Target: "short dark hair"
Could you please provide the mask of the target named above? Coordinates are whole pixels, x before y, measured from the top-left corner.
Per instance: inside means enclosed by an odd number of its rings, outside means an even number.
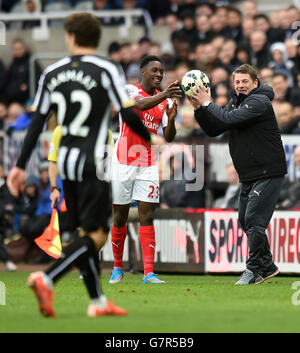
[[[115,42],[111,42],[108,48],[108,53],[109,55],[113,53],[118,52],[120,49],[120,44],[118,42],[114,41]]]
[[[238,17],[242,17],[242,14],[240,10],[232,6],[227,6],[227,11],[229,12],[233,12],[237,14],[238,15],[240,16]]]
[[[273,78],[280,77],[281,77],[286,81],[288,81],[288,76],[285,74],[281,72],[276,72],[273,76]]]
[[[89,47],[96,48],[98,47],[101,35],[101,29],[100,24],[97,18],[91,14],[82,12],[84,13],[76,13],[68,16],[65,21],[64,28],[67,33],[73,33],[75,36],[75,42],[78,46],[85,47]]]
[[[234,77],[236,73],[249,74],[252,80],[255,81],[257,78],[258,80],[258,74],[256,68],[248,64],[245,64],[241,65],[235,69],[232,75]]]
[[[149,62],[153,61],[157,61],[161,63],[162,63],[162,60],[158,57],[153,55],[149,55],[147,56],[146,56],[142,59],[140,63],[140,67],[141,69],[146,66]]]
[[[262,13],[260,13],[256,15],[253,17],[254,20],[263,19],[269,23],[270,23],[270,20],[268,16]]]

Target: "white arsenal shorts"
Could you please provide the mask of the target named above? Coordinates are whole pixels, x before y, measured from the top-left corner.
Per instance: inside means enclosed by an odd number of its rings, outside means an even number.
[[[159,203],[159,178],[157,165],[146,167],[141,167],[123,164],[119,163],[115,155],[112,162],[112,192],[113,204],[122,205],[130,204],[133,200],[154,203]]]

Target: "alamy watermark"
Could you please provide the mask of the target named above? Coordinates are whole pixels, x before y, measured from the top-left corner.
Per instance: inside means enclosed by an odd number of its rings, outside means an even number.
[[[6,27],[4,22],[0,21],[0,45],[6,45]]]
[[[122,146],[120,147],[117,159],[120,163],[128,166],[151,167],[157,165],[157,172],[153,173],[153,178],[162,181],[171,180],[181,182],[187,192],[194,191],[199,191],[203,189],[204,183],[204,145],[197,145],[175,144],[158,146],[153,144],[150,149],[146,146],[137,144],[127,147],[127,141],[125,136],[122,141]],[[108,181],[121,180],[125,173],[116,168],[112,159],[112,147],[109,145],[103,145],[100,149],[98,145],[96,162],[98,179]],[[131,178],[135,177],[134,173],[138,174],[142,171],[138,168],[134,171],[130,172]]]
[[[6,287],[4,283],[0,281],[0,305],[6,305]]]
[[[296,30],[293,34],[291,38],[292,38],[293,42],[297,45],[300,44],[300,21],[296,21],[294,22],[293,22],[291,27],[292,27],[293,30]]]
[[[300,281],[296,281],[292,283],[292,289],[295,290],[296,290],[293,294],[291,300],[293,305],[297,306],[300,305]]]

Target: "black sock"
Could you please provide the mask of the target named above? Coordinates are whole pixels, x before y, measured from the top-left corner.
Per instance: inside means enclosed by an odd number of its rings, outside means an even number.
[[[100,284],[99,258],[93,240],[87,236],[84,236],[76,240],[63,250],[61,257],[45,272],[54,283],[58,280],[65,274],[71,270],[73,266],[78,267],[82,275],[89,294],[91,298],[97,298],[101,296],[102,292]]]

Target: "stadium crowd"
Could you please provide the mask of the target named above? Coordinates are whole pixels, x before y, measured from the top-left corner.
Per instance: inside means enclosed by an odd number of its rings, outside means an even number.
[[[229,102],[232,85],[231,72],[243,63],[249,63],[258,69],[261,82],[272,86],[275,94],[273,105],[280,132],[285,135],[300,135],[300,47],[297,32],[297,27],[292,25],[300,20],[300,10],[292,5],[266,14],[259,12],[255,0],[247,0],[240,2],[211,0],[207,2],[194,0],[84,0],[1,0],[0,11],[14,13],[36,13],[61,10],[95,10],[143,8],[150,15],[153,25],[166,26],[170,34],[169,41],[160,44],[155,38],[144,37],[137,41],[112,41],[107,49],[107,57],[121,65],[124,70],[128,83],[139,83],[140,77],[139,61],[146,55],[156,55],[163,60],[165,67],[165,75],[161,88],[165,89],[170,83],[181,79],[186,72],[192,69],[203,70],[210,78],[213,99],[218,105],[223,107]],[[26,130],[31,120],[31,107],[32,101],[29,92],[29,63],[31,52],[21,37],[14,40],[12,44],[12,60],[7,66],[0,60],[0,130],[3,136],[10,136],[15,131]],[[171,177],[166,182],[162,174],[161,187],[161,208],[182,207],[209,207],[236,208],[238,195],[238,178],[232,164],[227,167],[227,186],[218,194],[214,194],[212,202],[208,202],[206,188],[209,189],[209,180],[206,179],[204,191],[187,193],[184,189],[185,180],[179,181]],[[14,206],[19,220],[23,215],[36,217],[38,212],[38,199],[42,181],[29,176],[25,193],[31,185],[34,190],[29,191],[30,195],[24,194],[22,200],[7,202],[5,197],[1,198],[1,232],[3,233],[6,212],[12,212]],[[194,118],[194,111],[183,95],[179,103],[178,115],[176,119],[177,135],[174,143],[205,136]],[[291,183],[287,178],[283,186],[278,208],[287,209],[300,206],[300,143],[295,149],[294,154],[297,181]],[[117,114],[112,113],[111,130],[117,134],[119,120]],[[122,19],[101,19],[103,25],[122,25]],[[34,20],[22,22],[22,28],[32,28],[40,23]],[[13,220],[13,232],[20,232],[20,221]],[[163,136],[159,133],[155,141],[159,146],[164,144]],[[0,164],[2,190],[5,185],[5,175]],[[172,158],[170,175],[175,175],[176,164]],[[37,62],[35,70],[38,78],[42,68]],[[0,246],[0,260],[5,258],[5,250]],[[3,145],[0,145],[0,157],[3,158]],[[218,140],[226,141],[226,135],[221,135]],[[0,245],[3,239],[4,235],[0,233]],[[46,219],[48,220],[50,212],[48,208]],[[139,20],[138,24],[144,25],[143,21]],[[178,193],[171,192],[175,187]]]

